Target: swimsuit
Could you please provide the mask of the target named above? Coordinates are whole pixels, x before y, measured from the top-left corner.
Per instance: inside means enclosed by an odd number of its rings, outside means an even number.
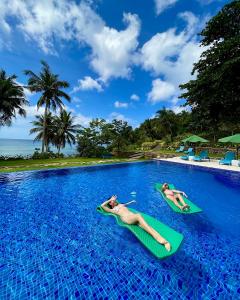
[[[120,207],[116,206],[112,209],[114,212],[119,212],[119,208]]]
[[[174,196],[174,192],[170,190],[166,190],[164,193],[168,196]]]

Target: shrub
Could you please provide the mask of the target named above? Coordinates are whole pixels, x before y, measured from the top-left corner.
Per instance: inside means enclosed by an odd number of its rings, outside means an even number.
[[[55,153],[51,151],[49,152],[45,152],[41,153],[37,151],[35,151],[31,158],[34,159],[44,159],[59,158],[63,158],[64,156],[64,154],[63,153],[57,154],[59,153]]]

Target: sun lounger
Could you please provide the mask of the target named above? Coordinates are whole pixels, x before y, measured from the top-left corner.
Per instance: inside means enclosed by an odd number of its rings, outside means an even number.
[[[208,155],[208,151],[206,150],[202,150],[199,155],[194,156],[193,160],[195,161],[199,161],[208,160],[210,161],[210,159]]]
[[[184,146],[180,146],[175,152],[180,153],[178,152],[183,152],[184,150]]]
[[[194,152],[190,152],[189,154],[181,156],[180,158],[184,160],[189,160],[189,156],[194,156]]]
[[[189,149],[183,152],[187,154],[188,154],[192,152],[193,152],[193,148],[187,148]]]
[[[236,159],[235,158],[235,153],[233,152],[227,152],[225,155],[225,157],[219,161],[219,164],[226,165],[230,165],[232,164],[232,160]]]

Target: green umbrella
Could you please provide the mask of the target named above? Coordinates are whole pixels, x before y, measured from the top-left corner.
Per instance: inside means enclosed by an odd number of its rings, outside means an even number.
[[[189,136],[189,137],[182,140],[182,142],[187,143],[185,142],[196,143],[200,142],[203,143],[209,142],[209,141],[203,138],[196,135],[191,135],[193,136]]]
[[[192,143],[204,143],[209,142],[209,141],[201,137],[196,135],[191,135],[193,136],[189,136],[189,137],[182,140],[182,142],[187,143],[187,142]],[[195,151],[195,145],[194,147],[194,153]]]
[[[240,134],[236,134],[234,135],[225,137],[218,140],[219,142],[224,143],[240,144]],[[238,154],[239,146],[237,146],[237,157],[238,159]]]

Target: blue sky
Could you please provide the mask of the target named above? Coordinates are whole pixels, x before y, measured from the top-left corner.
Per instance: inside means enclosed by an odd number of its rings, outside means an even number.
[[[138,126],[144,119],[153,117],[156,111],[164,106],[177,112],[183,109],[180,105],[185,101],[177,99],[180,93],[178,85],[191,79],[192,64],[197,61],[204,49],[199,46],[199,33],[208,19],[216,14],[227,1],[221,0],[148,0],[92,0],[84,1],[56,0],[1,0],[0,5],[0,66],[9,74],[16,74],[20,83],[26,84],[27,80],[22,71],[26,69],[30,69],[37,73],[40,69],[40,59],[48,62],[53,72],[59,74],[60,78],[69,82],[71,86],[68,90],[72,98],[72,103],[65,103],[67,108],[76,116],[76,121],[85,126],[92,118],[101,117],[109,121],[114,118],[126,120],[134,127]],[[28,134],[34,116],[43,110],[36,111],[36,103],[39,95],[26,92],[31,105],[27,109],[27,119],[17,117],[12,126],[0,128],[0,138],[34,138]]]

